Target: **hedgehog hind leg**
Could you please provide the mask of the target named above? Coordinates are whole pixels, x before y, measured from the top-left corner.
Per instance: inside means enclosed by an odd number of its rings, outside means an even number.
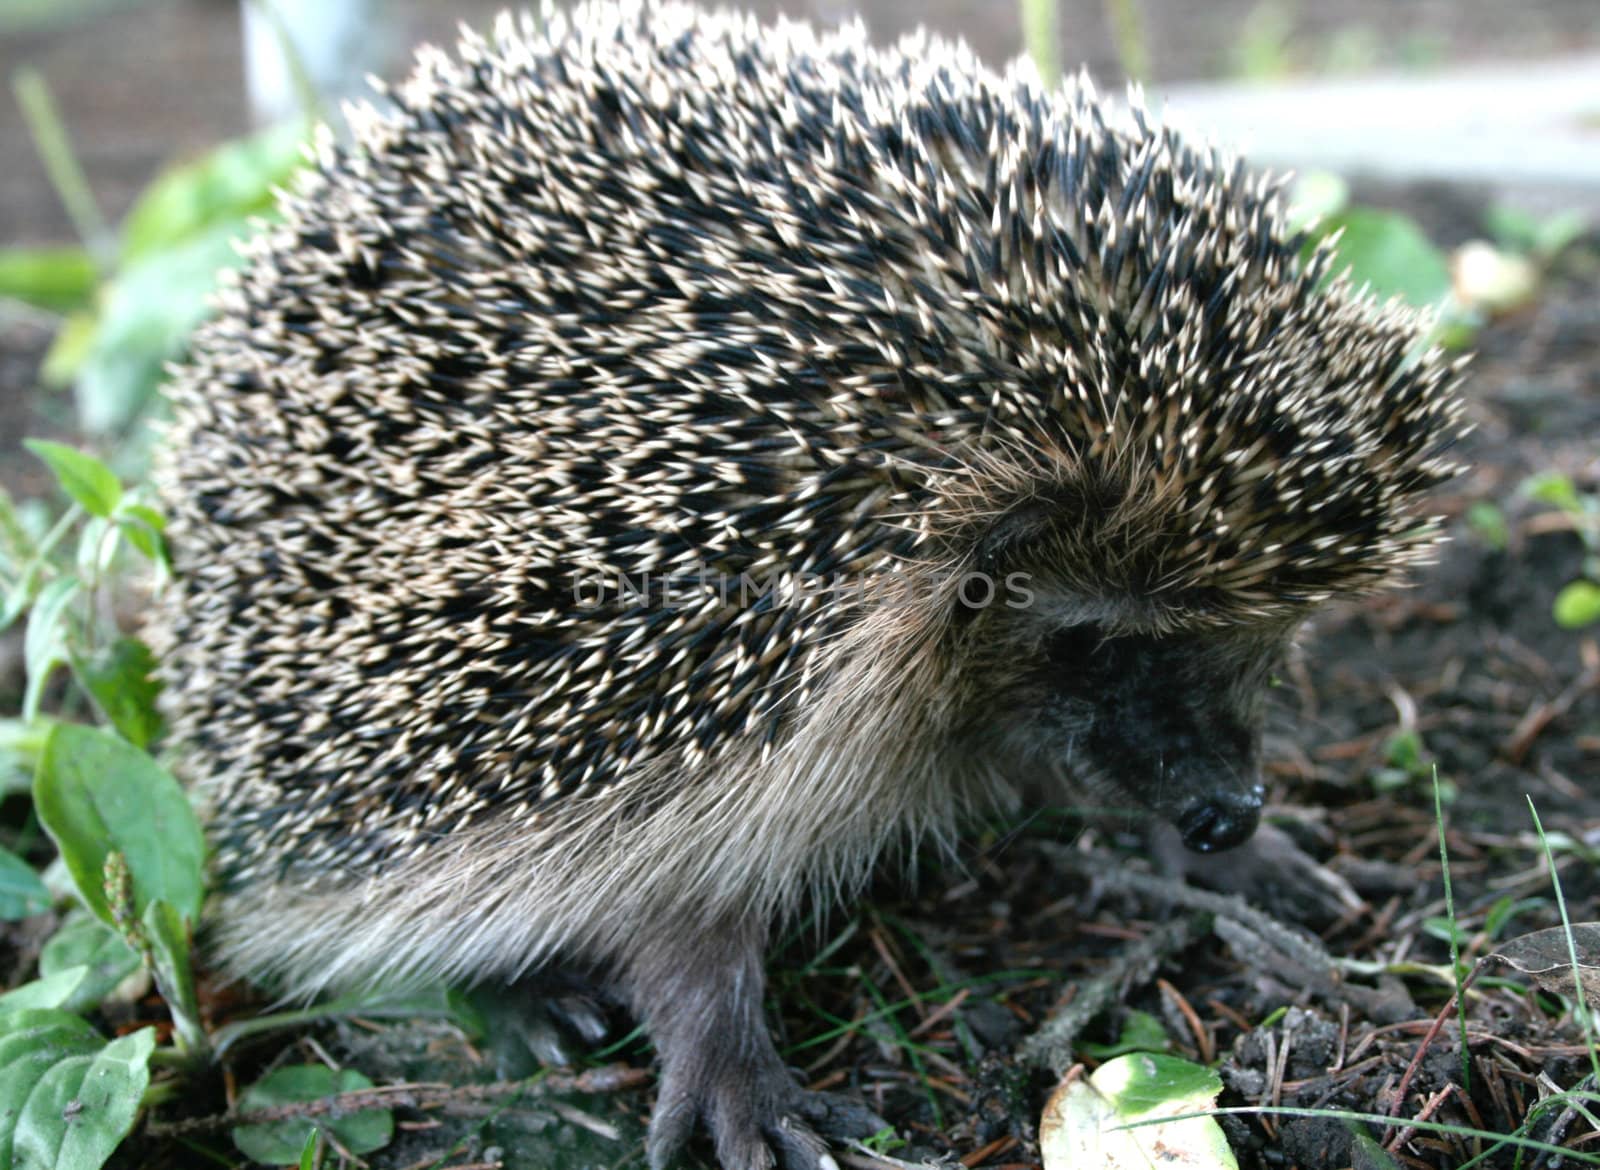
[[[659,1057],[658,1097],[647,1140],[651,1170],[666,1170],[701,1121],[709,1128],[723,1170],[836,1170],[819,1129],[835,1134],[873,1132],[884,1124],[863,1106],[847,1103],[849,1099],[803,1092],[776,1052],[764,1018],[763,931],[743,927],[729,931],[686,930],[636,953],[626,977],[629,997],[653,1038]]]
[[[602,1006],[609,998],[601,981],[561,969],[551,969],[524,976],[509,984],[479,984],[469,991],[471,1003],[488,1020],[492,1052],[503,1076],[513,1078],[529,1075],[536,1070],[530,1059],[545,1067],[572,1065],[576,1056],[603,1040],[611,1032]]]

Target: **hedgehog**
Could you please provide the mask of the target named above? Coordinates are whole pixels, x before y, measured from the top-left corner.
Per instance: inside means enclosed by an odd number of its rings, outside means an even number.
[[[278,223],[253,242],[171,386],[176,412],[162,475],[178,572],[156,619],[169,710],[208,811],[220,892],[210,931],[221,969],[296,994],[439,979],[530,990],[567,977],[623,1002],[647,1028],[660,1066],[647,1155],[661,1170],[703,1124],[724,1168],[832,1166],[823,1132],[861,1119],[799,1088],[763,1022],[763,949],[776,924],[857,893],[881,856],[949,845],[967,816],[1083,800],[1142,812],[1202,853],[1241,845],[1259,820],[1263,694],[1296,629],[1320,603],[1393,583],[1441,538],[1421,498],[1448,475],[1461,426],[1456,363],[1428,344],[1425,319],[1356,288],[1287,220],[1281,186],[1212,146],[1193,146],[1134,101],[1112,108],[1082,78],[1047,87],[1025,62],[997,74],[961,45],[924,34],[875,49],[859,24],[829,31],[660,2],[597,0],[564,15],[509,16],[448,52],[424,48],[410,79],[349,110],[350,141],[322,132]]]

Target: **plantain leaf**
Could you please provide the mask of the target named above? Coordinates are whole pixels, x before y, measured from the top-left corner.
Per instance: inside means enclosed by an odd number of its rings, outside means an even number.
[[[140,916],[155,899],[167,901],[191,923],[197,921],[204,893],[203,874],[204,843],[198,820],[178,782],[146,753],[108,732],[77,724],[54,724],[46,738],[35,775],[34,798],[37,814],[56,844],[86,906],[106,924],[115,925],[102,882],[107,857],[113,851],[124,855],[132,881],[134,913]]]
[[[0,1014],[0,1166],[45,1170],[94,1170],[104,1164],[133,1125],[149,1080],[148,1062],[155,1042],[155,1029],[147,1027],[107,1044],[89,1024],[77,1016],[56,1010],[26,1009]]]
[[[335,1117],[323,1116],[236,1127],[231,1133],[236,1145],[249,1159],[271,1165],[300,1165],[308,1136],[325,1127],[339,1145],[357,1156],[385,1147],[393,1137],[393,1116],[389,1110],[371,1109]],[[355,1070],[333,1070],[321,1065],[301,1065],[277,1069],[242,1093],[238,1103],[240,1113],[269,1108],[280,1105],[318,1100],[340,1093],[373,1087],[370,1080]]]

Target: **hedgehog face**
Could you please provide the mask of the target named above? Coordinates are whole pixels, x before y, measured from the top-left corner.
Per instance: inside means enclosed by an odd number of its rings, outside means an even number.
[[[1288,628],[1160,633],[1129,631],[1116,621],[1071,613],[1071,604],[1046,604],[995,618],[982,635],[990,645],[971,693],[983,696],[976,723],[982,767],[998,771],[1023,790],[1059,804],[1068,798],[1151,813],[1177,826],[1187,847],[1202,853],[1241,845],[1256,827],[1264,794],[1258,774],[1265,694],[1274,665],[1287,647]]]

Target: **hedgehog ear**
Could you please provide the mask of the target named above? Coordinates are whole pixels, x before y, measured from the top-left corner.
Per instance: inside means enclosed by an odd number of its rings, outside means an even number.
[[[1002,515],[979,535],[966,576],[987,579],[987,588],[975,594],[983,600],[973,600],[974,594],[963,587],[955,592],[955,620],[962,624],[972,619],[993,600],[998,583],[1020,551],[1050,531],[1050,520],[1054,510],[1046,499],[1030,498]]]
[[[991,572],[1002,567],[1015,556],[1018,551],[1045,533],[1049,529],[1052,509],[1048,502],[1037,498],[1031,498],[1002,515],[980,536],[974,555],[975,572]]]
[[[991,583],[999,579],[1020,550],[1048,531],[1051,508],[1045,500],[1031,498],[1003,514],[979,535],[972,556],[969,574],[990,578]],[[959,621],[969,621],[985,606],[971,601],[966,590],[957,590],[954,617]]]

